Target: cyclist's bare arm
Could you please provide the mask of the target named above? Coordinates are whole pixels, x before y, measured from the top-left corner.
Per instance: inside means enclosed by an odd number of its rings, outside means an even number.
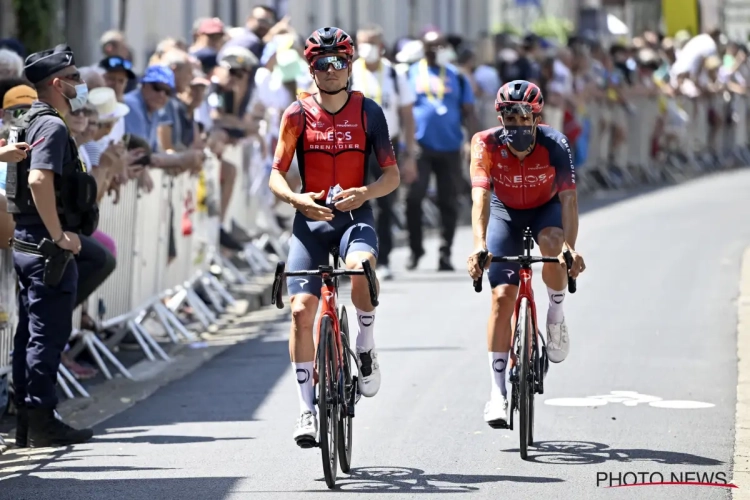
[[[298,102],[293,102],[285,111],[281,120],[279,137],[273,161],[273,168],[269,180],[269,187],[275,196],[287,203],[292,204],[297,194],[292,191],[286,178],[294,156],[298,139],[304,127],[304,113]]]
[[[472,227],[474,238],[474,246],[476,250],[482,249],[486,249],[486,235],[490,212],[490,171],[491,165],[489,153],[484,142],[479,132],[472,137],[471,148],[470,177],[472,184]]]

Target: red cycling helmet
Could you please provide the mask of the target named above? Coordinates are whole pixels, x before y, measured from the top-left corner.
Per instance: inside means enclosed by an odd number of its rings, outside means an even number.
[[[342,54],[352,59],[354,52],[354,44],[352,39],[346,32],[339,28],[335,27],[325,27],[317,30],[310,35],[305,42],[304,56],[309,63],[319,56],[329,54]]]
[[[495,103],[495,108],[497,112],[502,112],[505,114],[511,114],[515,113],[528,114],[528,113],[537,114],[541,113],[544,106],[544,99],[540,88],[536,85],[530,82],[523,80],[516,80],[505,84],[498,91]]]

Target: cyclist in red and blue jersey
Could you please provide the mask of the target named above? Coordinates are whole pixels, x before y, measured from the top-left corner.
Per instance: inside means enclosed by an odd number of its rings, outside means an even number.
[[[385,117],[379,105],[359,92],[347,92],[353,54],[353,39],[340,28],[326,27],[316,31],[307,38],[304,53],[320,94],[303,93],[283,114],[269,186],[275,195],[296,208],[288,259],[288,270],[293,271],[317,268],[328,264],[331,248],[337,248],[348,269],[359,269],[364,259],[368,259],[375,270],[378,253],[378,243],[372,209],[367,201],[385,196],[398,188],[400,177]],[[295,441],[300,444],[316,438],[318,425],[314,403],[313,370],[315,351],[312,332],[320,297],[321,279],[316,277],[287,279],[291,299],[292,319],[289,354],[297,376],[300,414],[294,434]],[[373,336],[375,313],[364,276],[352,276],[352,301],[356,309],[358,328],[356,347],[358,359],[360,392],[366,397],[373,397],[380,388],[380,372]],[[285,176],[296,153],[302,184],[302,193],[295,193],[290,188]],[[375,155],[383,174],[376,181],[366,186],[369,155]]]
[[[549,360],[556,363],[562,362],[569,353],[569,336],[563,311],[567,280],[563,252],[570,249],[574,261],[569,273],[573,278],[585,269],[584,259],[575,250],[579,220],[574,165],[568,141],[562,133],[539,122],[544,103],[541,91],[534,83],[519,80],[506,83],[498,92],[495,105],[502,126],[479,132],[472,139],[472,156],[470,166],[473,205],[472,216],[475,250],[468,260],[468,272],[474,280],[482,275],[477,256],[486,248],[491,255],[517,256],[522,254],[523,231],[529,226],[543,256],[558,256],[560,264],[544,264],[542,276],[548,290],[549,304],[546,321],[547,331],[547,352]],[[491,397],[484,410],[485,421],[495,427],[502,422],[507,423],[507,398],[505,378],[512,338],[511,324],[519,281],[519,265],[512,263],[490,263],[488,275],[492,291],[492,309],[488,326],[488,354],[492,380]]]

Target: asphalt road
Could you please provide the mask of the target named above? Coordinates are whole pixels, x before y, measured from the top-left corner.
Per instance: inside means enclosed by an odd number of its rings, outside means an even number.
[[[660,472],[668,482],[672,473],[731,473],[736,391],[735,300],[741,252],[750,242],[750,169],[703,179],[612,203],[603,202],[583,215],[578,247],[587,259],[587,274],[579,280],[579,292],[566,298],[566,314],[571,333],[571,354],[563,364],[551,366],[542,400],[610,395],[612,391],[633,391],[637,398],[588,400],[568,399],[563,405],[537,404],[536,447],[527,463],[518,456],[518,432],[492,430],[483,423],[482,410],[490,389],[485,342],[485,327],[490,294],[475,295],[464,271],[439,275],[430,269],[438,262],[433,241],[419,271],[384,284],[375,332],[384,379],[378,396],[357,405],[352,476],[339,474],[339,498],[420,498],[430,494],[445,498],[728,498],[727,488],[672,486],[605,489],[597,486],[597,474]],[[56,453],[57,458],[0,482],[1,499],[262,499],[331,498],[323,480],[319,450],[298,450],[291,437],[298,410],[294,378],[287,356],[287,324],[281,322],[260,339],[234,347],[189,376],[158,391],[152,397],[99,426],[95,442]],[[462,265],[471,246],[470,232],[464,228],[456,238],[454,262]],[[655,403],[645,395],[669,401],[692,401],[714,405],[704,409],[675,408],[693,403]],[[541,313],[546,309],[546,294],[538,272],[534,281]],[[402,268],[407,251],[397,250],[393,267]]]

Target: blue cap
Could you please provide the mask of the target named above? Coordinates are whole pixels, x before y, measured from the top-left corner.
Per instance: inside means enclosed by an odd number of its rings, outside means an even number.
[[[169,67],[156,65],[147,68],[144,75],[141,79],[141,83],[159,83],[166,84],[173,89],[175,88],[175,80],[173,71]]]

